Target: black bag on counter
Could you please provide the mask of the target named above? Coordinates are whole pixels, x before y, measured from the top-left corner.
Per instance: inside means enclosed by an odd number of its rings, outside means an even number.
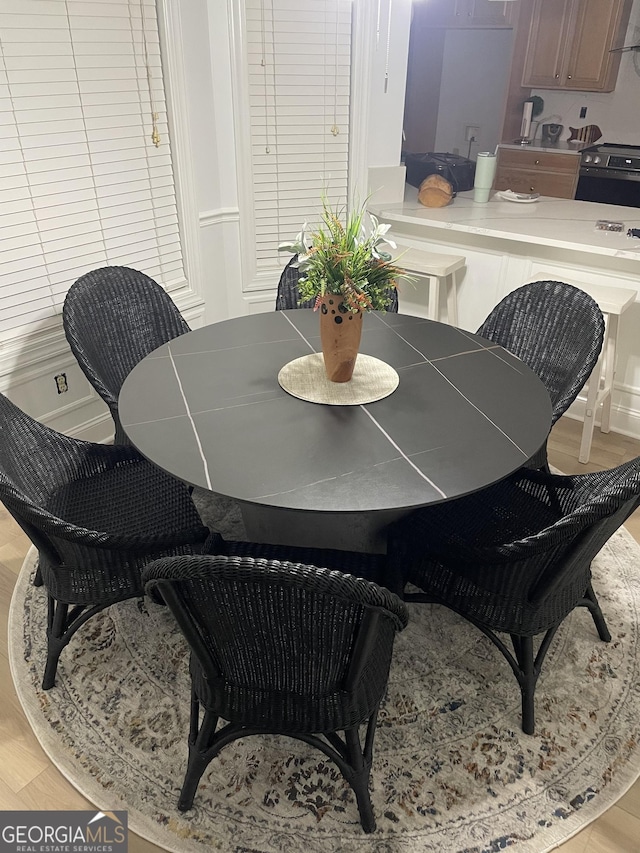
[[[444,153],[429,152],[425,154],[406,154],[405,158],[406,174],[406,182],[418,188],[424,179],[432,174],[440,174],[452,184],[454,195],[458,192],[462,192],[473,189],[475,173],[475,162],[459,155]]]

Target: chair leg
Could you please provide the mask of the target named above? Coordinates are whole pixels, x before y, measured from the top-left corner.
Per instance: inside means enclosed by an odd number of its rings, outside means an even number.
[[[535,724],[535,710],[534,701],[537,676],[535,669],[532,637],[519,637],[512,634],[512,640],[521,675],[519,679],[522,701],[522,731],[527,734],[534,734]]]
[[[600,639],[604,642],[611,642],[611,636],[603,614],[591,583],[589,582],[582,604],[588,608],[594,621]]]
[[[69,606],[58,602],[50,595],[48,601],[47,657],[42,685],[43,690],[48,690],[54,686],[59,657],[69,638],[65,636],[65,628]]]
[[[70,605],[57,601],[53,596],[48,595],[47,637],[47,657],[42,685],[43,690],[48,690],[54,686],[59,658],[62,651],[75,633],[84,623],[110,605],[104,604],[91,606],[85,605]]]
[[[376,824],[369,793],[369,782],[372,760],[373,744],[377,719],[377,708],[368,721],[364,750],[360,744],[359,727],[344,730],[344,741],[337,732],[328,732],[322,736],[304,733],[289,733],[294,737],[319,749],[335,762],[355,794],[362,827],[365,833],[375,832]],[[216,732],[220,717],[205,707],[201,724],[200,717],[203,708],[192,687],[188,763],[178,803],[178,810],[187,812],[192,806],[201,777],[212,760],[229,742],[245,736],[265,733],[264,729],[228,723]]]
[[[535,657],[533,651],[533,638],[511,635],[513,645],[518,665],[519,672],[512,666],[521,688],[522,700],[522,730],[528,734],[534,734],[535,716],[534,704],[535,688],[544,658],[558,627],[556,626],[546,633]],[[586,606],[590,611],[600,638],[603,642],[610,642],[611,636],[591,583],[589,582],[583,599],[579,602],[579,606]]]
[[[191,719],[189,739],[189,752],[187,768],[178,803],[178,810],[185,811],[191,809],[198,786],[202,776],[213,756],[210,747],[218,722],[218,716],[205,708],[202,722],[199,726],[200,704],[192,689],[191,706]]]
[[[347,749],[347,759],[353,772],[348,780],[355,794],[362,827],[365,833],[375,832],[376,824],[369,792],[369,782],[371,766],[371,756],[363,752],[360,742],[358,728],[345,730],[345,737]],[[372,731],[370,720],[366,740],[367,747],[372,747]]]

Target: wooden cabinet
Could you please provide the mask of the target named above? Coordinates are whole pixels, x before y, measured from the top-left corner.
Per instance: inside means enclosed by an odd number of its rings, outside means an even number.
[[[611,48],[621,46],[629,19],[632,0],[534,0],[530,33],[522,81],[522,85],[536,88],[607,92],[614,90],[620,59],[620,52],[610,53]]]
[[[580,161],[580,153],[559,153],[521,149],[503,148],[499,145],[494,190],[505,190],[510,189],[515,192],[528,193],[539,193],[545,196],[574,199]]]
[[[498,27],[511,27],[514,15],[513,2],[496,2],[496,0],[429,0],[429,3],[419,4],[423,7],[420,11],[426,26],[451,28]],[[414,14],[418,11],[414,7]]]

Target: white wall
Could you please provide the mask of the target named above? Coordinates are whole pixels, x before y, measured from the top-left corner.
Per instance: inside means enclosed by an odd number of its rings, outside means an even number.
[[[535,90],[531,92],[543,98],[544,108],[540,121],[556,121],[564,126],[562,140],[568,139],[571,127],[578,128],[594,123],[602,132],[602,138],[597,141],[640,145],[640,52],[629,51],[622,54],[619,72],[615,90],[609,93],[555,92],[551,90]],[[626,37],[624,41],[625,45],[640,43],[640,0],[634,0]],[[586,118],[580,118],[580,107],[587,107]],[[540,137],[540,129],[536,136]]]
[[[457,153],[475,160],[479,151],[494,151],[500,139],[505,94],[510,66],[513,31],[508,29],[464,30],[448,30],[445,39],[435,150],[441,152]],[[465,138],[465,125],[475,125],[481,129],[471,146]]]
[[[366,158],[369,167],[396,166],[400,163],[410,24],[411,18],[411,0],[381,0],[380,11],[380,34],[377,43],[373,32],[368,40],[372,59],[371,73],[368,80],[369,96],[369,118],[366,149]],[[389,20],[389,12],[391,12],[390,49],[387,56],[387,39]],[[355,4],[375,6],[373,0],[354,0]],[[388,69],[388,77],[385,91],[385,73]]]

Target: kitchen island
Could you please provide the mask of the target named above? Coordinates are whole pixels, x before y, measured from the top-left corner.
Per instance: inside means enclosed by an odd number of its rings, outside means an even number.
[[[391,224],[391,234],[398,244],[431,252],[464,255],[467,267],[459,273],[457,281],[459,326],[475,332],[493,307],[508,293],[542,273],[547,277],[581,283],[640,290],[640,239],[627,237],[627,229],[640,228],[640,209],[564,199],[541,197],[533,203],[508,202],[493,196],[487,204],[473,202],[473,191],[461,193],[445,208],[426,208],[418,202],[416,189],[407,185],[404,200],[396,203],[370,204],[370,210],[383,222]],[[636,301],[622,316],[619,334],[619,357],[612,411],[612,429],[640,438],[640,302]],[[403,283],[400,287],[400,310],[427,316],[428,297],[418,284]],[[595,222],[605,219],[624,222],[623,232],[597,231]],[[581,406],[576,402],[571,413],[581,417]]]
[[[501,200],[496,193],[484,204],[473,202],[473,191],[459,193],[450,205],[439,208],[428,208],[419,203],[416,189],[407,184],[404,203],[372,205],[371,209],[382,221],[391,223],[394,234],[423,232],[428,228],[434,238],[466,243],[468,237],[477,236],[533,246],[539,248],[546,247],[575,253],[628,260],[631,264],[615,265],[616,269],[627,270],[631,276],[640,272],[640,239],[627,237],[626,233],[629,228],[640,228],[640,208],[633,208],[541,196],[536,202],[522,203]],[[596,221],[605,219],[624,222],[624,230],[619,233],[595,229]],[[454,236],[440,232],[453,232]]]

